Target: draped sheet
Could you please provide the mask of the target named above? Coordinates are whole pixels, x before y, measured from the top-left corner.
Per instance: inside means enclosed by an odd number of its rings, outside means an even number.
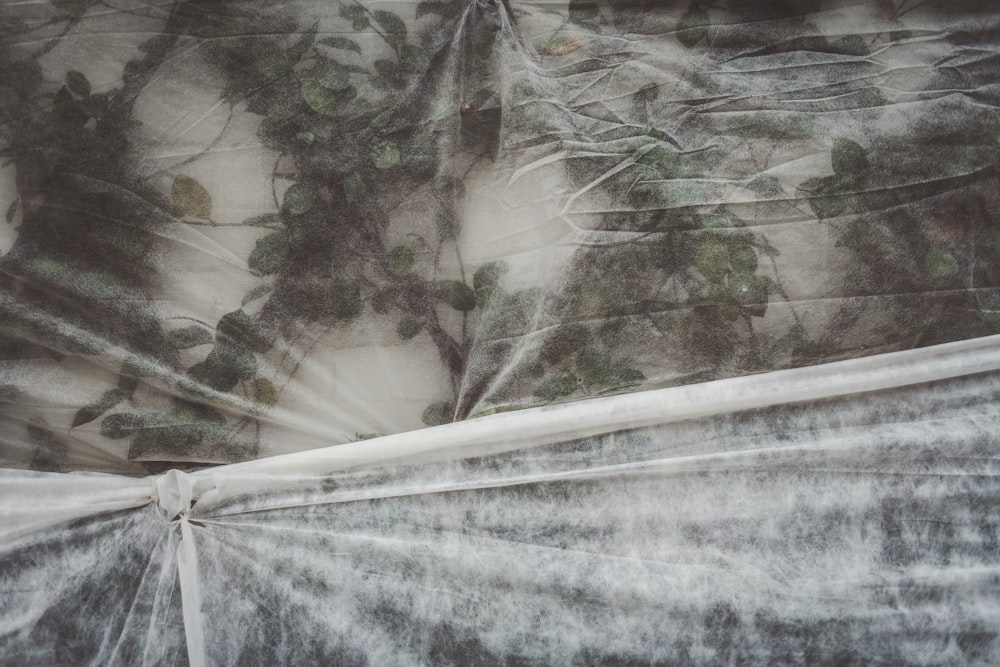
[[[60,0],[3,4],[0,10],[2,201],[9,221],[1,224],[0,454],[8,467],[135,473],[272,456],[528,407],[779,370],[998,333],[997,14],[992,2],[662,2],[323,2]]]
[[[880,356],[877,363],[841,362],[810,372],[780,371],[761,381],[729,380],[536,409],[348,445],[186,473],[175,471],[139,480],[91,473],[4,472],[0,637],[4,664],[157,664],[534,665],[797,664],[988,665],[1000,658],[996,434],[1000,424],[1000,338]],[[858,378],[881,388],[857,392]]]
[[[989,0],[533,1],[0,0],[0,349],[0,664],[675,665],[987,665],[1000,663],[996,465],[1000,416],[1000,184],[997,179],[1000,14]]]

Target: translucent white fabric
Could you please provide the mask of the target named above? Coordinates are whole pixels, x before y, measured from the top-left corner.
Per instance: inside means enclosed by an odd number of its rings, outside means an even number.
[[[989,665],[1000,659],[997,440],[1000,418],[1000,337],[834,364],[530,410],[343,446],[189,473],[175,471],[139,480],[107,475],[4,472],[0,652],[6,664],[346,664],[525,665],[798,664]]]
[[[758,373],[999,333],[997,50],[1000,21],[992,1],[854,3],[848,0],[687,2],[407,2],[42,0],[0,4],[0,149],[4,157],[0,200],[10,217],[0,230],[0,457],[8,467],[129,473],[254,459],[533,406]]]
[[[0,0],[0,337],[0,665],[1000,665],[1000,557],[997,470],[1000,424],[1000,16],[994,0],[566,0],[159,0]]]

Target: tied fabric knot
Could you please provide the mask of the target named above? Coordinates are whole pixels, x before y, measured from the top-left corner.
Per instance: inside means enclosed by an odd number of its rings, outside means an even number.
[[[171,470],[152,479],[152,499],[157,506],[161,517],[168,522],[178,521],[186,518],[197,499],[194,494],[194,479],[189,475],[178,470]]]
[[[176,564],[181,593],[181,600],[189,664],[193,667],[202,667],[207,664],[204,633],[204,620],[201,614],[201,596],[198,573],[198,559],[193,528],[188,520],[191,509],[205,489],[204,485],[196,491],[196,477],[175,469],[152,478],[151,496],[162,519],[172,525],[170,529],[178,535]]]

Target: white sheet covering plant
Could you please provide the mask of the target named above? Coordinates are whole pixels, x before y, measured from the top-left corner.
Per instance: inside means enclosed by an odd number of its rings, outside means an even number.
[[[4,664],[708,664],[939,665],[1000,663],[996,473],[1000,305],[998,10],[989,1],[716,0],[429,1],[103,0],[0,1],[0,334],[0,661]]]
[[[541,408],[342,446],[187,473],[175,471],[143,479],[95,474],[6,471],[1,488],[4,509],[0,625],[4,664],[23,664],[652,665],[684,664],[989,665],[999,656],[996,433],[1000,425],[1000,337],[863,360]]]

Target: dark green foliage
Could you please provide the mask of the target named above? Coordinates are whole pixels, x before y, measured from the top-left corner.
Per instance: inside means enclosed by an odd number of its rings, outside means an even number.
[[[208,453],[223,447],[229,439],[230,431],[225,419],[220,413],[209,407],[197,404],[184,402],[172,414],[159,416],[145,420],[141,427],[134,432],[129,452],[129,458],[163,458],[168,459],[179,456],[189,456],[195,452]]]
[[[282,209],[283,213],[294,216],[305,214],[321,205],[321,201],[315,188],[305,184],[295,183],[288,188],[284,195]]]
[[[125,398],[125,394],[119,389],[114,389],[106,392],[94,402],[83,407],[76,414],[72,422],[71,427],[76,427],[91,422],[118,404]]]
[[[361,51],[360,46],[353,40],[343,37],[330,37],[319,40],[318,44],[329,46],[336,49],[347,50],[354,51],[360,55]]]
[[[408,340],[416,336],[423,328],[423,322],[415,318],[407,316],[400,321],[397,327],[397,332],[400,338],[404,340]]]
[[[276,273],[281,267],[287,255],[287,238],[285,232],[275,232],[257,240],[255,246],[248,259],[249,270],[255,275],[262,276]]]
[[[173,345],[178,349],[185,349],[210,343],[214,340],[212,335],[206,328],[196,325],[192,325],[184,328],[173,330],[168,333],[168,337]]]
[[[555,332],[546,339],[541,348],[540,355],[542,360],[547,363],[556,363],[573,354],[590,343],[591,335],[585,326],[574,324],[568,324],[559,327]]]
[[[431,426],[435,426],[452,422],[454,413],[454,405],[446,401],[433,403],[424,410],[421,418],[424,424]]]
[[[389,256],[389,270],[395,277],[400,278],[404,277],[409,274],[414,265],[415,257],[413,251],[409,247],[403,246],[397,246],[390,251]]]
[[[815,177],[802,182],[799,187],[809,198],[809,203],[819,220],[836,217],[843,213],[849,202],[847,194],[843,193],[841,189],[842,182],[835,177]]]
[[[484,264],[475,272],[473,279],[473,286],[477,291],[495,287],[499,281],[508,271],[507,265],[502,262],[497,261]]]
[[[587,21],[596,18],[599,13],[597,5],[594,0],[570,0],[569,7],[569,15],[572,20],[577,21]]]
[[[470,287],[461,281],[451,280],[443,280],[437,282],[436,293],[438,298],[456,310],[465,311],[470,311],[476,308],[477,303],[476,294]]]
[[[173,181],[172,198],[174,203],[183,215],[205,219],[210,218],[212,210],[212,203],[210,194],[204,186],[194,179],[184,176],[177,176]]]
[[[102,420],[101,427],[101,434],[105,437],[112,439],[118,439],[130,436],[134,432],[142,428],[145,422],[142,416],[132,413],[121,413],[107,416]]]
[[[387,288],[375,292],[371,300],[373,310],[379,314],[387,314],[395,306],[398,295],[397,289]]]
[[[255,321],[242,310],[237,310],[223,316],[218,323],[216,331],[216,338],[218,342],[227,344],[237,347],[242,347],[257,352],[263,352],[271,348],[273,332],[269,332],[263,323]]]
[[[91,93],[91,86],[85,75],[75,70],[70,70],[66,76],[66,84],[70,91],[81,97],[88,97]]]
[[[61,472],[63,462],[68,452],[68,448],[64,442],[52,432],[44,422],[27,423],[25,427],[28,437],[35,449],[29,468],[36,471],[51,472]]]
[[[576,376],[570,375],[560,375],[558,376],[550,377],[542,382],[535,391],[534,395],[544,402],[551,402],[559,398],[570,395],[576,391],[581,381]]]
[[[686,47],[691,48],[707,36],[710,20],[709,16],[706,10],[700,6],[696,0],[682,16],[678,22],[676,35],[678,40]]]
[[[400,151],[401,155],[400,160],[401,166],[407,170],[413,177],[422,180],[430,178],[437,174],[440,163],[440,152],[437,140],[430,134],[418,134],[402,144]]]
[[[785,298],[769,244],[724,205],[708,204],[698,185],[725,156],[654,127],[661,102],[658,83],[630,92],[622,108],[566,108],[533,84],[516,81],[503,95],[495,73],[503,3],[475,8],[459,1],[424,1],[416,5],[417,22],[409,26],[396,13],[349,3],[339,9],[345,24],[386,46],[371,52],[366,41],[333,35],[316,40],[318,26],[296,25],[280,7],[253,12],[237,3],[214,3],[211,11],[178,11],[164,31],[143,43],[115,89],[94,91],[84,70],[48,82],[37,60],[5,58],[0,73],[0,145],[17,172],[17,200],[7,209],[7,221],[19,223],[18,241],[0,261],[2,287],[27,311],[45,315],[34,323],[2,305],[4,358],[113,352],[122,372],[117,387],[75,413],[74,426],[91,422],[132,396],[144,376],[170,385],[172,406],[153,413],[108,414],[100,424],[105,437],[135,436],[133,455],[219,451],[231,446],[236,420],[192,401],[225,402],[216,392],[237,392],[265,407],[278,401],[274,383],[256,375],[280,335],[294,336],[307,323],[343,330],[370,308],[383,331],[435,347],[465,405],[442,402],[428,408],[424,421],[442,423],[466,416],[482,396],[466,367],[471,347],[483,343],[512,369],[502,408],[532,400],[547,402],[622,390],[646,382],[638,367],[668,356],[682,382],[762,370],[838,353],[848,314],[835,321],[826,340],[810,341],[790,302],[781,306],[796,321],[775,333],[772,299]],[[977,169],[977,152],[995,149],[995,129],[973,140],[964,135],[970,123],[947,115],[915,121],[935,126],[926,161],[902,140],[868,135],[868,124],[856,125],[852,138],[829,136],[775,113],[753,113],[734,132],[827,141],[833,174],[803,181],[799,191],[856,260],[844,284],[849,293],[878,298],[894,346],[905,347],[1000,329],[1000,305],[990,291],[998,282],[998,239]],[[267,228],[246,259],[252,274],[267,278],[244,297],[254,316],[240,310],[224,315],[216,327],[164,327],[155,316],[155,257],[164,224],[212,225],[212,194],[194,178],[176,172],[165,193],[137,176],[131,107],[179,42],[192,44],[224,82],[223,100],[259,116],[261,144],[283,157],[275,185],[281,212],[254,216],[242,224]],[[578,190],[588,187],[611,205],[596,224],[596,243],[580,246],[561,294],[504,290],[505,264],[485,263],[467,282],[438,272],[460,236],[461,179],[442,166],[443,148],[490,159],[498,148],[502,112],[510,145],[573,131],[592,140],[586,153],[565,159],[565,173]],[[733,0],[719,5],[695,1],[660,25],[687,48],[706,47],[716,13],[720,24],[776,17],[778,7]],[[773,38],[737,57],[814,52],[848,62],[876,52],[878,35]],[[621,1],[572,0],[568,11],[576,32],[602,30],[621,19]],[[781,180],[751,171],[736,180],[776,205],[787,196]],[[859,85],[836,95],[847,110],[886,103],[874,85]],[[431,234],[408,225],[408,201],[419,188],[421,205],[433,205]],[[435,97],[442,76],[461,76],[463,95],[452,110]],[[904,205],[948,196],[958,191],[945,221]],[[60,12],[80,16],[89,3],[59,0]],[[581,47],[576,38],[559,38],[559,56]],[[203,345],[203,359],[189,368],[185,350]],[[582,62],[561,73],[586,71],[609,62]],[[911,169],[906,192],[892,177]],[[452,51],[461,16],[462,53]],[[934,185],[941,169],[956,179]],[[942,79],[941,91],[962,88]],[[782,103],[807,104],[790,95]],[[712,50],[727,38],[721,29]]]
[[[359,315],[363,307],[359,286],[357,282],[348,278],[341,278],[334,281],[330,287],[330,313],[334,318],[342,320],[351,320]]]
[[[848,139],[839,137],[834,139],[831,151],[832,165],[837,178],[846,184],[852,184],[859,183],[867,174],[870,168],[865,149],[857,143]]]
[[[416,10],[416,19],[429,14],[435,14],[447,18],[455,18],[461,11],[463,7],[462,3],[456,0],[433,1],[424,0],[418,3]]]

